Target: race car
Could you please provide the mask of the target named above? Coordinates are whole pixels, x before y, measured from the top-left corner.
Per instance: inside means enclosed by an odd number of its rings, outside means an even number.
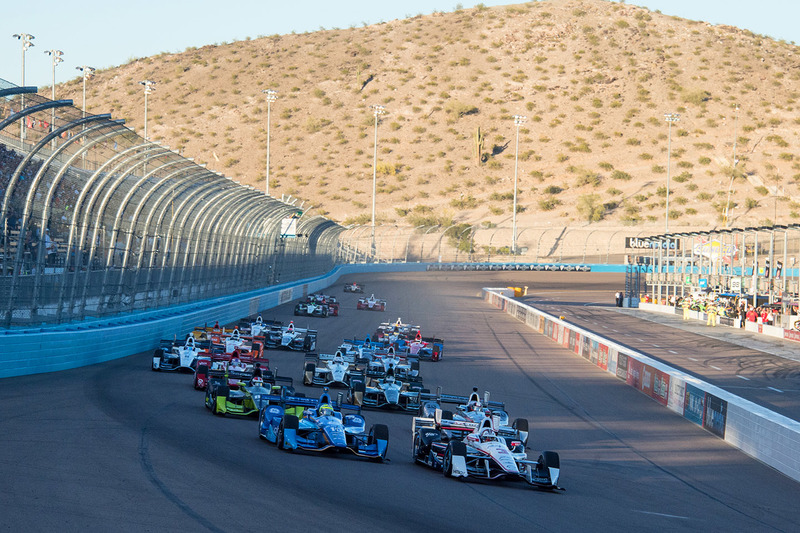
[[[207,388],[205,398],[205,405],[213,414],[222,416],[231,415],[246,417],[257,417],[261,409],[268,404],[268,398],[272,392],[270,388],[265,388],[263,378],[253,378],[252,373],[242,372],[229,372],[228,377],[249,381],[244,382],[233,388],[223,383],[212,381]]]
[[[520,432],[526,442],[529,430],[527,419],[518,418],[509,426],[510,419],[503,402],[489,401],[489,391],[485,391],[483,401],[479,396],[477,387],[474,387],[469,397],[446,394],[442,394],[441,388],[437,389],[436,394],[423,395],[419,413],[419,417],[433,418],[437,410],[441,410],[444,404],[456,404],[455,411],[444,410],[447,419],[477,423],[485,417],[487,409],[496,427]]]
[[[533,487],[550,490],[561,489],[557,484],[560,476],[560,459],[556,452],[542,451],[537,461],[529,460],[525,451],[527,436],[516,430],[496,427],[491,418],[484,416],[479,422],[450,420],[443,411],[439,410],[435,418],[415,417],[412,423],[412,432],[414,436],[412,456],[415,462],[442,471],[448,477],[462,478],[523,480]]]
[[[318,399],[293,396],[277,397],[281,404],[271,403],[261,410],[259,418],[259,438],[277,444],[278,449],[320,452],[346,452],[381,462],[385,459],[388,447],[388,426],[381,424],[375,424],[367,431],[365,421],[358,406],[337,403],[332,400],[326,388]],[[295,406],[306,407],[302,417],[286,413],[286,408]],[[355,413],[342,415],[343,408]]]
[[[323,386],[339,386],[348,387],[354,374],[357,374],[363,377],[363,373],[359,373],[355,364],[357,359],[352,355],[344,355],[342,351],[338,351],[334,354],[306,354],[304,368],[303,384],[310,386],[316,385]]]
[[[269,367],[269,359],[261,357],[253,357],[254,352],[243,352],[236,348],[233,352],[227,353],[218,352],[204,353],[198,356],[193,381],[195,389],[205,390],[213,379],[220,380],[229,369],[241,372],[250,372],[254,376],[258,375],[269,381],[274,376]],[[229,384],[237,383],[239,381],[233,380]]]
[[[339,316],[339,303],[337,299],[333,296],[320,293],[315,293],[308,296],[307,299],[308,302],[328,306],[329,316]]]
[[[420,330],[420,326],[406,323],[403,323],[401,317],[400,317],[393,323],[387,322],[381,323],[378,327],[375,334],[375,338],[377,342],[382,342],[388,345],[395,344],[400,344],[414,338]]]
[[[365,310],[386,311],[386,300],[375,298],[374,293],[369,297],[362,297],[358,299],[357,306],[357,310]]]
[[[263,336],[269,328],[269,323],[265,322],[260,314],[254,321],[244,321],[240,322],[238,329],[242,332],[246,332],[253,336]]]
[[[294,316],[304,316],[325,317],[329,316],[330,311],[328,305],[307,301],[305,302],[298,302],[295,307],[294,312]]]
[[[364,293],[364,286],[365,285],[354,282],[353,283],[345,284],[344,287],[344,292],[359,293]]]
[[[406,411],[417,411],[421,404],[421,395],[430,391],[423,388],[420,382],[411,383],[401,381],[395,378],[394,371],[390,368],[386,374],[379,378],[366,378],[354,377],[351,381],[348,396],[349,403],[360,406],[383,409],[398,409]]]
[[[161,346],[153,352],[151,367],[153,371],[178,371],[193,372],[196,366],[196,362],[199,355],[207,351],[210,347],[209,341],[196,341],[195,337],[190,334],[185,341],[181,344],[175,341],[165,340],[161,340]]]
[[[386,376],[390,371],[394,378],[400,381],[413,382],[421,381],[419,369],[419,360],[414,360],[410,361],[406,358],[402,358],[395,353],[394,347],[389,346],[388,350],[378,350],[373,352],[372,358],[367,364],[365,373],[367,377],[376,378],[381,378]]]
[[[412,340],[404,340],[398,344],[405,349],[405,353],[407,357],[415,357],[421,359],[427,359],[434,362],[441,360],[444,350],[444,340],[436,337],[424,337],[419,329]]]
[[[305,328],[296,327],[291,320],[287,326],[283,326],[281,322],[272,321],[266,336],[266,348],[281,348],[299,351],[312,352],[316,347],[317,331]]]

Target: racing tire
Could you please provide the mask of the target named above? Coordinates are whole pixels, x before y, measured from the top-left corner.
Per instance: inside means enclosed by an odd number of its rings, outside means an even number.
[[[560,460],[559,456],[556,452],[548,451],[543,451],[539,457],[537,462],[539,463],[538,468],[541,474],[543,474],[549,478],[550,473],[548,468],[553,468],[560,469]]]
[[[309,386],[313,386],[313,378],[315,374],[316,364],[310,362],[306,364],[304,369],[303,384]]]
[[[530,436],[529,423],[528,419],[520,418],[516,418],[512,424],[512,428],[516,430],[518,434],[525,433],[525,438],[523,442],[523,445],[527,446],[527,442]]]
[[[443,472],[446,477],[453,477],[453,457],[456,456],[466,457],[466,446],[463,442],[457,441],[453,441],[449,443],[443,459]]]
[[[364,381],[359,380],[355,380],[351,382],[350,394],[353,405],[362,406],[364,394],[366,390],[366,385]]]
[[[284,415],[284,416],[279,425],[277,435],[276,443],[279,449],[286,449],[284,443],[284,437],[285,429],[293,429],[297,430],[299,426],[299,420],[297,416],[291,415]]]
[[[267,441],[266,437],[262,434],[261,429],[263,425],[264,415],[265,410],[263,409],[259,412],[259,417],[258,422],[259,424],[258,429],[259,439]]]
[[[155,366],[152,363],[152,357],[151,360],[151,370],[154,371],[160,371],[160,362],[163,356],[163,349],[159,348],[155,350],[154,349],[153,358],[159,357],[159,365]]]
[[[329,316],[329,313],[328,308],[323,308],[322,313],[321,311],[321,316],[324,318]]]
[[[423,388],[419,391],[423,394],[430,394],[430,389],[424,388]]]
[[[454,415],[452,411],[448,410],[442,410],[441,419],[442,420],[454,420]]]
[[[371,427],[368,442],[370,444],[375,444],[379,440],[383,440],[387,442],[386,448],[384,451],[384,455],[379,455],[376,459],[376,461],[383,462],[385,459],[385,455],[388,451],[389,430],[387,425],[382,424],[375,424]]]
[[[421,442],[420,441],[419,433],[415,433],[414,435],[412,449],[412,459],[415,463],[419,463],[421,458],[420,453]]]

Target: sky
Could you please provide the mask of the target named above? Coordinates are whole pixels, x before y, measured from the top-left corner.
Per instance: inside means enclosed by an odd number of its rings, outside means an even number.
[[[182,52],[188,48],[277,34],[301,33],[325,29],[356,27],[438,11],[451,12],[458,6],[469,8],[481,3],[487,6],[510,5],[521,2],[507,1],[405,0],[401,2],[389,0],[302,0],[287,1],[265,0],[141,0],[130,2],[102,0],[39,0],[20,9],[4,9],[0,23],[0,78],[16,84],[22,83],[22,44],[13,34],[28,33],[35,37],[25,56],[25,85],[51,86],[53,77],[52,61],[46,50],[63,50],[63,62],[56,67],[56,84],[79,77],[78,65],[107,68],[124,64],[135,58],[145,57],[165,52]],[[639,5],[671,15],[718,24],[732,25],[777,39],[800,44],[800,0],[627,0],[626,4]]]

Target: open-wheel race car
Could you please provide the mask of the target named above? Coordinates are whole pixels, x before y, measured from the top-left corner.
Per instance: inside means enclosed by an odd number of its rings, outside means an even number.
[[[296,327],[291,320],[288,325],[283,326],[281,322],[271,321],[269,330],[266,334],[266,348],[281,348],[308,352],[313,351],[316,347],[317,331],[306,328]]]
[[[363,381],[363,372],[360,372],[356,365],[356,359],[354,355],[344,355],[342,351],[338,351],[334,354],[306,354],[305,358],[303,384],[310,386],[316,385],[321,386],[337,386],[348,387],[354,375],[360,375]]]
[[[344,285],[344,292],[359,293],[364,293],[364,285],[355,282],[349,283]]]
[[[363,310],[386,311],[386,300],[377,298],[373,294],[368,297],[362,297],[358,299],[357,306],[357,310]]]
[[[294,316],[310,316],[317,317],[338,316],[339,312],[339,305],[335,298],[321,294],[312,294],[307,297],[305,301],[298,302],[295,307],[294,312]]]
[[[350,404],[379,409],[395,409],[410,412],[419,411],[423,396],[429,393],[429,389],[424,389],[421,382],[406,382],[395,378],[394,371],[390,368],[385,374],[379,377],[366,377],[354,376],[351,380],[348,395],[348,400]]]
[[[385,459],[388,448],[388,426],[381,424],[374,424],[367,432],[365,418],[360,415],[360,407],[334,402],[331,398],[327,388],[318,399],[293,396],[276,397],[276,403],[272,402],[261,410],[259,418],[259,438],[276,444],[279,449],[318,452],[328,452],[351,453],[360,457],[381,461]],[[299,417],[293,414],[287,414],[286,410],[293,407],[304,407],[303,415]],[[343,415],[342,410],[354,411]]]
[[[206,388],[205,405],[213,414],[225,416],[230,415],[245,417],[257,417],[261,409],[268,405],[270,396],[280,392],[275,389],[285,386],[291,387],[293,380],[289,377],[274,376],[269,383],[262,378],[252,377],[252,373],[242,373],[230,372],[230,378],[243,380],[237,387],[229,386],[223,382],[213,382]],[[279,381],[288,385],[278,385]]]
[[[378,379],[385,377],[391,372],[394,378],[400,381],[409,382],[418,382],[422,380],[419,369],[419,360],[415,358],[410,359],[396,354],[393,345],[386,349],[378,349],[372,352],[368,362],[366,364],[365,372],[366,376]]]
[[[199,355],[210,349],[210,341],[197,341],[194,336],[190,334],[183,342],[167,340],[162,340],[159,348],[155,349],[153,354],[151,367],[153,371],[176,371],[193,372],[196,366],[196,362]]]
[[[485,416],[479,422],[451,420],[446,418],[447,413],[439,410],[435,418],[415,417],[412,424],[414,437],[412,454],[415,462],[440,470],[448,477],[490,480],[521,480],[536,488],[553,490],[559,489],[560,459],[556,452],[543,450],[536,461],[528,459],[526,450],[527,435],[520,431],[507,428],[497,428],[490,417]]]

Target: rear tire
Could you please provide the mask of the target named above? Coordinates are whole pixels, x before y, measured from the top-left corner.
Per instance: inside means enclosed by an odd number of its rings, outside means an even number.
[[[313,385],[313,378],[315,374],[316,365],[313,363],[306,363],[304,370],[303,383],[304,385],[311,386]]]

